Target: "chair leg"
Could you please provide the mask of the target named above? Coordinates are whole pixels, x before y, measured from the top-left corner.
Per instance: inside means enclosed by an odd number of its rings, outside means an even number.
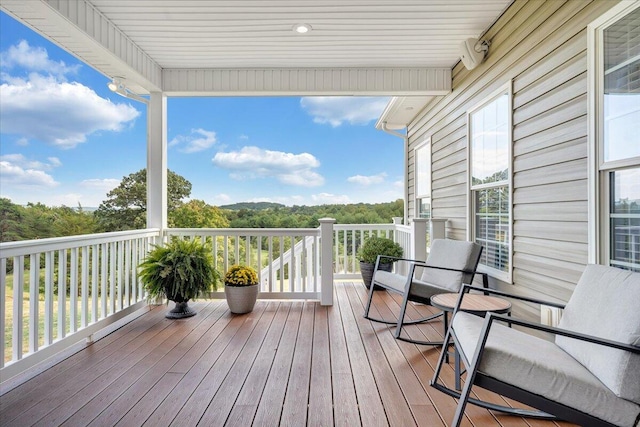
[[[459,427],[463,417],[465,409],[469,399],[474,375],[468,375],[466,382],[460,395],[458,403],[454,417],[451,424],[451,427]]]
[[[367,304],[365,308],[364,317],[370,320],[369,313],[372,302],[373,295],[374,291],[374,287],[373,282],[370,287],[369,292],[368,300]]]
[[[408,301],[408,295],[405,294],[404,298],[403,299],[397,321],[395,336],[396,339],[400,337],[401,331],[403,324],[406,308]]]

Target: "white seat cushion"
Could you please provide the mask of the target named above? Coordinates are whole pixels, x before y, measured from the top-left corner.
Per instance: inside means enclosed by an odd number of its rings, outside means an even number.
[[[634,427],[640,416],[640,405],[618,397],[587,369],[553,342],[547,341],[507,327],[503,324],[493,323],[478,371],[496,379],[534,393],[610,422],[616,425]],[[483,318],[459,311],[453,321],[453,327],[460,344],[461,350],[468,360],[472,359],[484,321]]]
[[[398,274],[380,270],[376,270],[374,277],[373,282],[377,284],[382,285],[386,288],[401,294],[404,293],[407,280],[407,276],[403,276]],[[440,293],[451,292],[447,289],[444,289],[429,283],[414,279],[412,283],[412,288],[410,294],[411,297],[418,297],[428,299],[432,296]]]

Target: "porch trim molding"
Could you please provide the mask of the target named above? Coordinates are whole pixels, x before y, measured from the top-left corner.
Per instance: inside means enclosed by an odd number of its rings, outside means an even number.
[[[211,96],[232,95],[236,96],[259,95],[263,96],[276,95],[384,95],[392,96],[411,95],[445,95],[451,92],[451,68],[342,68],[334,69],[266,68],[264,69],[164,69],[162,73],[162,86],[165,93],[170,96]]]

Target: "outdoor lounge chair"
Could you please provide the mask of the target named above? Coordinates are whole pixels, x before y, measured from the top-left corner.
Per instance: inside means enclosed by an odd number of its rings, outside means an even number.
[[[431,296],[441,293],[458,292],[463,283],[472,283],[483,247],[473,242],[442,239],[434,239],[431,245],[429,256],[426,261],[413,260],[383,256],[378,256],[374,271],[367,304],[365,310],[364,317],[372,321],[397,325],[394,337],[406,341],[426,345],[442,345],[443,341],[423,341],[406,338],[401,336],[402,326],[430,321],[443,315],[442,311],[434,315],[411,321],[404,321],[408,301],[412,301],[430,305]],[[403,295],[403,299],[398,317],[394,320],[375,319],[369,316],[375,285],[379,286],[389,291]],[[389,258],[397,261],[410,263],[408,276],[378,269],[382,258]],[[416,270],[423,270],[419,279],[415,278]],[[486,276],[484,276],[484,286],[487,287]],[[445,320],[444,336],[447,325]]]
[[[640,419],[640,274],[612,267],[588,264],[564,310],[558,327],[551,327],[488,312],[484,318],[456,310],[445,340],[452,338],[466,368],[467,376],[462,392],[458,393],[437,382],[447,350],[443,348],[431,386],[460,399],[451,426],[459,426],[468,402],[491,409],[521,415],[564,420],[586,426],[638,426]],[[469,398],[473,384],[535,408],[540,411],[522,410],[495,405]],[[525,301],[563,307],[561,305],[513,295],[488,289],[488,292]],[[523,332],[523,327],[555,334],[553,342]],[[460,292],[461,296],[469,288],[465,286]],[[519,327],[510,328],[502,322]]]

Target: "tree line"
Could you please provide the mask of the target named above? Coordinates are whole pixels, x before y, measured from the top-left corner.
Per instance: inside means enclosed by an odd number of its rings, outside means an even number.
[[[273,203],[242,203],[220,207],[209,205],[205,201],[193,199],[186,202],[191,193],[192,183],[172,171],[168,171],[168,226],[172,228],[311,228],[319,226],[318,219],[325,217],[335,218],[339,224],[360,224],[389,223],[392,217],[403,216],[403,200],[386,203],[372,204],[363,203],[344,205],[298,206],[289,207]],[[0,198],[0,242],[16,241],[146,228],[146,168],[123,178],[119,186],[108,193],[106,198],[95,211],[90,212],[80,207],[50,207],[40,203],[30,203],[25,206],[18,205],[5,198]]]

